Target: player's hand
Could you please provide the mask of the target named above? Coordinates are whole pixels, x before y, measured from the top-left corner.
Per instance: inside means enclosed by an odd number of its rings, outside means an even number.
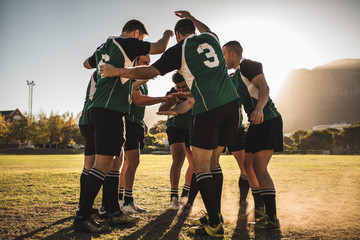
[[[174,34],[172,30],[166,30],[163,34],[163,36],[167,38],[171,38]]]
[[[178,114],[178,113],[172,110],[167,110],[169,111],[162,111],[155,113],[158,115],[170,115],[177,116]]]
[[[179,11],[175,11],[175,15],[181,18],[189,18],[189,20],[192,16],[188,11],[180,10]]]
[[[164,97],[167,104],[171,105],[172,106],[176,105],[178,103],[182,101],[177,97],[171,94],[169,95],[168,95]]]
[[[113,77],[117,76],[117,68],[110,64],[105,63],[105,64],[100,66],[100,75],[102,78],[107,77]]]
[[[258,124],[262,123],[264,119],[263,112],[264,111],[256,109],[251,113],[250,118],[250,119],[253,124]]]
[[[178,92],[170,94],[178,98],[186,98],[191,97],[191,93],[189,92]]]

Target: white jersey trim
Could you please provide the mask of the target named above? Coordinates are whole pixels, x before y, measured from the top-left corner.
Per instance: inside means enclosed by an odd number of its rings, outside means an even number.
[[[122,53],[124,57],[124,67],[132,67],[133,65],[133,61],[130,60],[121,46],[115,39],[114,37],[110,37],[108,38],[112,39],[113,43],[117,46]],[[124,85],[129,79],[130,78],[126,78],[120,77],[121,81],[122,84]]]
[[[192,34],[185,39],[182,45],[182,60],[181,67],[178,71],[184,78],[187,85],[190,91],[191,91],[193,83],[194,84],[198,91],[202,99],[203,104],[207,112],[208,110],[208,109],[203,96],[195,81],[195,85],[194,82],[195,78],[192,74],[186,62],[185,57],[185,48],[187,40],[195,36],[196,35]]]
[[[243,81],[247,87],[248,91],[250,96],[258,100],[259,91],[253,83],[244,76],[243,76],[241,72],[240,65],[243,60],[245,60],[245,58],[242,58],[240,61],[240,63],[237,69],[239,69],[239,74],[240,74]]]

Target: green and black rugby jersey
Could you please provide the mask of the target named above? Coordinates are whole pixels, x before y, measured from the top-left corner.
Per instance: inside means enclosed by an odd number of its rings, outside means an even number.
[[[86,125],[88,124],[87,119],[87,111],[88,107],[90,104],[93,97],[95,91],[95,87],[97,79],[97,74],[95,70],[91,77],[87,87],[85,99],[84,105],[81,115],[79,119],[79,125]]]
[[[190,110],[186,112],[187,113],[176,115],[178,116],[173,116],[169,115],[166,123],[166,127],[173,127],[186,130],[190,129],[190,127],[192,116],[192,111]],[[166,93],[166,96],[171,95],[169,94],[174,93],[178,92],[173,86],[170,91]],[[181,99],[180,98],[181,102],[177,103],[177,105],[184,101],[186,101],[186,99]]]
[[[135,123],[143,127],[144,129],[145,125],[144,121],[145,110],[145,106],[136,106],[133,101],[130,107],[130,110],[129,114],[125,116],[126,121],[130,121]],[[140,91],[142,95],[148,96],[148,90],[147,85],[146,83],[142,85],[135,91]]]
[[[253,85],[252,81],[258,74],[263,74],[262,65],[261,63],[253,61],[246,59],[241,59],[239,66],[232,77],[233,82],[237,89],[238,93],[240,96],[240,100],[244,107],[244,109],[248,116],[249,122],[251,113],[255,110],[258,100],[259,89]],[[280,114],[277,110],[273,102],[269,96],[268,101],[263,110],[264,117],[264,121],[272,119],[276,117],[280,116]]]
[[[98,80],[96,84],[96,90],[93,98],[88,108],[97,107],[128,113],[130,110],[130,106],[132,83],[129,79],[120,77],[108,77],[102,78],[99,74],[99,67],[104,64],[108,63],[120,68],[133,66],[133,61],[139,56],[148,54],[150,50],[150,43],[133,38],[109,37],[107,41],[99,47],[97,49],[94,54],[96,59],[97,75]]]
[[[217,37],[214,33],[206,32],[199,35],[191,35],[171,48],[169,48],[153,66],[163,75],[177,68],[184,78],[195,100],[195,103],[192,111],[193,115],[199,114],[214,109],[239,98],[237,92],[228,75],[223,53]]]

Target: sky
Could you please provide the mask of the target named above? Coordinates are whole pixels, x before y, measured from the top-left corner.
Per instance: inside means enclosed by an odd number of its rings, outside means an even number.
[[[287,74],[293,69],[305,68],[310,69],[342,58],[360,58],[360,0],[354,0],[227,0],[220,1],[198,0],[166,1],[154,0],[150,1],[142,0],[131,1],[111,0],[96,1],[89,0],[0,0],[0,111],[18,109],[23,113],[28,112],[29,88],[26,81],[34,81],[32,113],[36,115],[41,112],[59,114],[67,112],[74,113],[75,116],[82,110],[87,86],[92,70],[85,69],[82,64],[107,37],[120,35],[123,26],[129,19],[139,19],[145,24],[150,35],[144,40],[154,42],[158,40],[166,29],[173,30],[175,23],[180,19],[173,14],[177,10],[187,10],[195,17],[203,22],[218,35],[221,45],[231,40],[238,40],[244,48],[244,57],[253,60],[261,62],[270,90],[270,96],[274,99],[279,92],[284,91]],[[172,86],[171,73],[148,82],[149,96],[163,96]],[[152,63],[156,61],[160,55],[151,56]],[[176,39],[172,37],[169,46],[176,44]]]

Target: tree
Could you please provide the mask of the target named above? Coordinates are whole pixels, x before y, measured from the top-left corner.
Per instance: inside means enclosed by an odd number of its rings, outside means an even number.
[[[149,132],[152,134],[163,133],[161,132],[165,133],[166,131],[166,120],[159,120],[157,123],[156,122],[152,128],[150,128]]]
[[[0,113],[0,138],[6,139],[8,136],[9,131],[7,122],[5,120],[5,116],[2,116]]]
[[[52,144],[55,144],[57,149],[59,143],[62,142],[61,134],[62,135],[61,131],[63,123],[63,122],[60,116],[58,115],[53,115],[53,113],[52,112],[48,120],[49,139],[49,141],[50,149]]]
[[[327,129],[323,129],[325,130],[317,130],[309,132],[307,135],[300,138],[300,142],[298,144],[298,148],[301,150],[331,150],[333,146],[333,134]]]
[[[149,132],[146,136],[145,134],[144,143],[147,146],[153,146],[157,147],[162,145],[162,144],[156,137],[156,136],[150,133]]]
[[[358,154],[360,153],[360,122],[358,122],[349,127],[344,128],[344,137],[345,143],[348,149],[351,153]]]
[[[296,131],[292,133],[291,137],[294,141],[295,144],[298,144],[299,143],[301,138],[307,135],[309,131],[308,130],[304,130],[300,129],[301,130],[296,130]]]
[[[19,143],[19,147],[21,147],[24,143],[28,142],[30,136],[31,126],[31,122],[29,118],[23,118],[25,119],[17,120],[13,121],[12,123],[8,125],[9,127],[9,137],[10,141],[15,141]]]

